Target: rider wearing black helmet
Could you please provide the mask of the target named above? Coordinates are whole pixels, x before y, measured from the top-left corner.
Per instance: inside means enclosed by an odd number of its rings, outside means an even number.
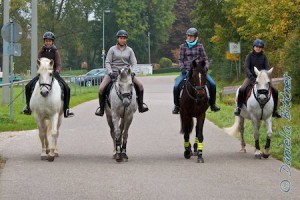
[[[106,97],[106,87],[110,82],[116,78],[118,70],[124,68],[133,68],[137,63],[137,61],[134,52],[130,47],[126,45],[126,42],[128,37],[128,33],[124,30],[119,30],[116,35],[118,43],[110,48],[107,54],[105,65],[107,74],[100,85],[99,90],[99,101],[100,107],[96,110],[95,115],[99,116],[103,116],[104,112]],[[145,112],[149,110],[147,106],[143,101],[144,88],[142,84],[136,77],[134,73],[132,73],[132,78],[137,95],[138,109],[140,113]]]
[[[204,46],[199,42],[198,41],[198,32],[196,28],[189,28],[186,32],[187,39],[184,44],[180,45],[180,50],[179,65],[181,72],[181,73],[177,79],[173,88],[174,102],[175,105],[172,112],[174,114],[179,114],[180,110],[179,100],[180,98],[180,90],[179,86],[184,79],[187,75],[189,71],[191,63],[194,59],[199,58],[204,59],[206,64],[205,66],[206,70],[208,70],[209,64],[206,52],[205,51]],[[206,75],[209,90],[210,100],[209,98],[209,103],[211,110],[212,111],[216,112],[220,110],[215,104],[216,102],[216,85],[214,81],[208,73]]]
[[[54,61],[53,71],[53,75],[63,87],[64,93],[64,118],[71,117],[75,114],[70,112],[69,112],[70,90],[70,89],[66,82],[59,75],[60,72],[62,68],[61,65],[61,60],[60,55],[55,45],[54,46],[55,35],[51,32],[48,31],[43,34],[44,44],[38,54],[38,58],[45,57]],[[39,80],[39,76],[35,76],[26,86],[25,89],[26,97],[26,102],[27,106],[25,110],[23,110],[23,113],[29,115],[31,114],[30,106],[29,105],[32,93],[37,81]]]
[[[237,105],[236,109],[234,113],[236,116],[240,116],[242,106],[244,101],[246,97],[246,92],[251,86],[255,84],[256,78],[257,77],[254,71],[254,66],[259,70],[268,70],[269,68],[269,63],[267,58],[263,51],[264,46],[264,42],[260,39],[256,39],[253,43],[253,51],[247,55],[245,62],[245,66],[246,74],[247,76],[239,90],[237,101]],[[273,117],[280,118],[282,117],[277,113],[278,97],[278,91],[272,86],[271,85],[272,95],[274,99],[274,104]]]

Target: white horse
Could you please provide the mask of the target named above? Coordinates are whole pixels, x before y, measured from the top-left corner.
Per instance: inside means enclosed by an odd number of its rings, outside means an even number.
[[[105,111],[107,118],[108,124],[110,127],[111,136],[113,140],[114,146],[114,154],[113,158],[115,158],[117,162],[128,161],[128,158],[126,154],[126,148],[129,128],[133,119],[133,116],[137,109],[136,94],[132,80],[131,74],[131,70],[122,69],[118,71],[118,76],[116,82],[114,82],[110,92],[110,95],[107,102],[105,107]]]
[[[240,116],[235,117],[235,121],[233,126],[224,130],[230,135],[239,136],[237,135],[241,134],[241,145],[242,147],[241,152],[246,152],[245,146],[246,146],[244,139],[244,120],[247,119],[251,120],[254,130],[255,148],[255,154],[254,152],[255,158],[261,159],[261,155],[265,158],[269,158],[269,151],[272,134],[272,116],[274,105],[271,88],[271,75],[273,68],[269,70],[263,70],[259,71],[255,66],[254,69],[255,73],[257,76],[256,82],[251,91],[251,94],[249,98],[242,108]],[[264,120],[266,125],[267,131],[267,140],[263,154],[260,150],[259,139],[259,130],[262,120]],[[236,98],[238,94],[238,90],[236,96]]]
[[[46,58],[39,58],[37,62],[38,73],[39,79],[35,86],[30,103],[30,108],[34,114],[35,120],[37,124],[39,132],[39,136],[42,144],[42,148],[41,159],[43,160],[54,161],[55,156],[58,156],[57,145],[57,140],[59,133],[59,128],[61,124],[63,115],[63,103],[61,95],[61,88],[57,80],[53,76],[53,69],[54,61]],[[51,137],[50,149],[49,150],[48,133]]]

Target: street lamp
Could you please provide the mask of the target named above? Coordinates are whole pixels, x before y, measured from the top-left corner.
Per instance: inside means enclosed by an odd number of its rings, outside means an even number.
[[[103,23],[102,22],[103,26],[103,47],[102,52],[103,66],[104,69],[105,65],[105,45],[104,40],[105,30],[104,26],[105,28],[105,19],[104,21],[105,17],[105,13],[109,13],[110,11],[109,7],[108,9],[107,7],[104,11],[103,9],[103,19],[102,17]]]
[[[151,60],[150,57],[151,59],[150,54],[150,32],[148,32],[148,54],[149,60],[149,64],[151,64]]]

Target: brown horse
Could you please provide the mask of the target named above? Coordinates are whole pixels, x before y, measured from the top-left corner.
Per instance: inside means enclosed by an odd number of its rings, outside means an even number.
[[[189,159],[193,153],[192,152],[191,145],[189,141],[190,134],[193,129],[193,118],[197,118],[196,131],[196,136],[194,146],[194,151],[197,156],[197,162],[205,162],[202,156],[203,146],[203,129],[205,118],[206,111],[209,107],[208,102],[208,91],[206,85],[206,71],[204,67],[206,63],[203,61],[199,62],[195,60],[191,63],[191,68],[188,74],[180,101],[181,134],[184,134],[184,149],[185,147],[184,158]]]

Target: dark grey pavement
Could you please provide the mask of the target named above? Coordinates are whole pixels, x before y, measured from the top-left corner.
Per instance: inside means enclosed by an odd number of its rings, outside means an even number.
[[[172,115],[172,87],[175,77],[142,77],[145,87],[145,101],[151,110],[145,114],[136,113],[129,134],[127,151],[129,158],[128,163],[117,163],[112,158],[112,142],[105,118],[95,116],[94,112],[98,105],[96,100],[82,104],[74,108],[76,116],[72,118],[63,120],[58,145],[60,156],[52,163],[40,160],[40,144],[37,131],[28,131],[20,133],[8,133],[0,134],[0,154],[7,158],[6,164],[0,175],[0,199],[28,199],[32,200],[49,199],[112,199],[132,200],[139,199],[170,199],[174,200],[193,199],[226,199],[230,200],[241,199],[273,199],[300,199],[300,172],[293,169],[291,177],[278,171],[283,163],[272,158],[259,160],[253,160],[254,149],[248,145],[246,154],[239,153],[240,143],[238,139],[229,136],[209,121],[205,121],[204,136],[204,155],[205,163],[196,163],[196,157],[186,160],[183,156],[183,136],[179,134],[180,124],[179,115]],[[292,184],[290,193],[283,193],[280,188],[280,182],[286,179]],[[191,139],[195,138],[193,133]]]

